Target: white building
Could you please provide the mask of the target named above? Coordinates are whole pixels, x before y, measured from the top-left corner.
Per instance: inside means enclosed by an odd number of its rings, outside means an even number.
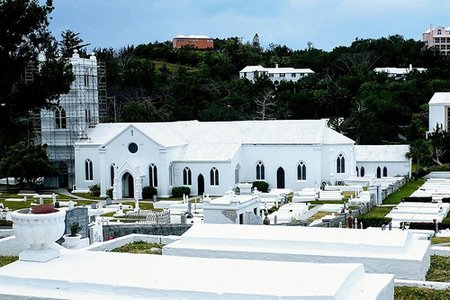
[[[279,68],[277,63],[275,68],[265,68],[260,65],[254,66],[247,66],[239,72],[239,78],[246,78],[253,82],[257,78],[263,76],[267,76],[270,80],[276,84],[284,80],[289,81],[295,82],[302,78],[315,73],[310,69],[299,69],[288,67]]]
[[[408,67],[404,68],[394,67],[386,67],[376,68],[375,67],[374,72],[379,73],[385,73],[389,76],[387,77],[396,78],[402,78],[406,75],[413,71],[422,72],[424,72],[428,69],[424,68],[412,67],[411,63]]]
[[[327,127],[327,120],[278,120],[273,121],[200,122],[190,121],[163,123],[101,123],[87,131],[87,138],[77,142],[75,146],[76,174],[76,190],[87,190],[91,184],[101,183],[101,194],[105,195],[107,188],[114,187],[114,198],[130,197],[140,199],[142,187],[148,185],[158,187],[158,195],[169,196],[173,186],[190,186],[192,194],[222,195],[237,183],[264,180],[273,188],[283,188],[287,187],[297,190],[307,187],[319,187],[322,182],[334,182],[342,180],[355,173],[354,141]]]
[[[449,131],[450,119],[450,92],[436,92],[433,96],[429,102],[429,132],[433,132],[436,128],[437,125],[445,131]]]
[[[170,196],[172,186],[189,186],[192,194],[223,195],[230,188],[241,182],[252,182],[256,180],[265,180],[273,188],[287,188],[298,190],[307,187],[320,187],[322,183],[336,183],[356,174],[356,163],[354,149],[354,141],[328,127],[327,120],[321,120],[282,120],[260,121],[210,122],[186,121],[162,123],[101,123],[88,130],[86,139],[79,140],[75,145],[75,154],[76,190],[87,190],[90,185],[100,182],[102,195],[106,195],[106,189],[113,187],[114,198],[130,197],[140,200],[142,188],[147,185],[157,187],[159,196]],[[385,148],[379,150],[384,152]]]
[[[39,124],[37,132],[39,142],[46,145],[49,158],[59,169],[60,176],[53,178],[46,178],[46,185],[56,187],[71,187],[74,183],[74,144],[78,139],[86,137],[87,130],[99,123],[99,82],[98,65],[96,57],[92,55],[88,58],[80,58],[76,50],[72,57],[68,58],[68,62],[72,67],[72,71],[75,78],[71,85],[69,93],[61,96],[52,109],[43,109],[40,113]]]
[[[409,151],[409,145],[355,145],[356,169],[356,173],[358,177],[375,177],[379,178],[386,177],[391,177],[408,175],[409,178],[412,173],[412,164],[411,159],[406,158],[406,155]]]

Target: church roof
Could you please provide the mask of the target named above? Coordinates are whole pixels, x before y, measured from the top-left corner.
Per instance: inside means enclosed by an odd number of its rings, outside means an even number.
[[[437,105],[442,105],[440,104],[449,105],[450,103],[450,92],[435,92],[429,102],[430,105],[436,104]]]
[[[286,145],[309,144],[354,144],[354,141],[328,127],[326,119],[320,120],[282,120],[215,122],[185,121],[156,123],[101,123],[88,131],[89,140],[81,140],[76,144],[81,145],[91,144],[100,146],[108,143],[129,127],[133,127],[163,147],[182,146],[179,152],[179,160],[229,160],[234,157],[240,146],[248,144]]]
[[[357,162],[366,161],[376,162],[379,161],[392,161],[390,162],[398,161],[396,162],[409,160],[405,156],[408,151],[409,153],[409,145],[355,145],[355,154]]]

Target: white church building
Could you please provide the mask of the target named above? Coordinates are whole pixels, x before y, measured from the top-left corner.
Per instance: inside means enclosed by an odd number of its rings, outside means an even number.
[[[239,182],[252,182],[256,180],[263,180],[269,183],[270,188],[289,188],[297,190],[307,187],[319,187],[324,183],[336,184],[351,176],[356,176],[357,164],[354,141],[328,127],[327,120],[290,120],[211,122],[187,121],[160,123],[101,123],[88,129],[86,137],[75,144],[75,190],[88,190],[88,186],[99,183],[101,187],[101,194],[105,197],[107,189],[113,188],[113,199],[128,198],[142,199],[142,188],[146,186],[156,186],[159,196],[170,196],[172,187],[181,186],[189,186],[192,194],[222,195]],[[409,160],[405,158],[402,162],[403,169],[394,171],[395,175],[409,176],[411,172]],[[389,169],[398,162],[382,162],[381,165]],[[385,153],[385,149],[392,146],[385,146],[372,150]],[[377,154],[376,159],[382,156]]]

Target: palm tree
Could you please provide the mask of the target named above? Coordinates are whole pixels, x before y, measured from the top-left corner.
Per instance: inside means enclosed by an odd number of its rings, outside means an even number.
[[[416,163],[417,163],[416,170],[416,176],[417,178],[418,174],[420,167],[420,162],[425,160],[429,158],[432,154],[431,150],[431,146],[429,142],[423,139],[419,139],[414,141],[410,144],[410,148],[408,153],[406,153],[406,158],[411,159],[415,159]]]

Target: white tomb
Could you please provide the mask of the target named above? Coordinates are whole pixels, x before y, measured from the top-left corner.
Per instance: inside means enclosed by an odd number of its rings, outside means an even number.
[[[361,264],[317,264],[293,262],[192,258],[183,257],[104,252],[62,250],[62,256],[46,263],[24,262],[18,261],[0,268],[0,299],[106,299],[110,300],[141,299],[234,299],[264,299],[269,300],[292,299],[351,300],[355,299],[376,300],[393,300],[394,284],[393,276],[388,274],[366,274]]]
[[[430,240],[415,240],[410,232],[404,231],[374,231],[333,228],[321,228],[290,226],[247,226],[204,224],[195,224],[187,232],[182,235],[180,240],[164,247],[163,254],[168,255],[245,259],[332,263],[363,263],[367,272],[374,273],[390,273],[401,279],[424,280],[430,265]]]
[[[230,191],[223,196],[218,198],[212,199],[208,196],[203,199],[203,215],[204,223],[233,224],[261,224],[262,220],[259,215],[260,205],[260,200],[258,195],[236,195],[234,192]]]
[[[401,222],[410,222],[429,223],[433,223],[435,219],[437,223],[441,223],[448,213],[450,209],[450,203],[434,203],[412,202],[404,202],[399,204],[391,210],[392,211],[385,216],[391,218],[394,223]]]

